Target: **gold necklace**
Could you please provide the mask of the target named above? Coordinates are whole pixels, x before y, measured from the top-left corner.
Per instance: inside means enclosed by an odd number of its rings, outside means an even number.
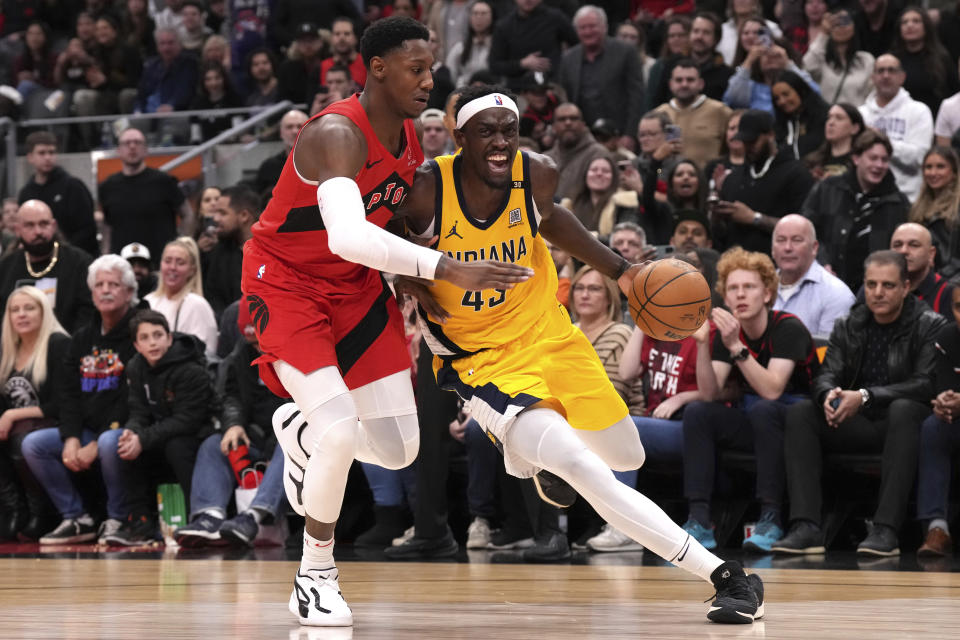
[[[34,272],[32,268],[28,253],[25,251],[25,258],[26,268],[30,276],[34,278],[40,278],[46,275],[54,268],[58,261],[59,257],[59,243],[54,240],[53,256],[46,268],[38,272]]]

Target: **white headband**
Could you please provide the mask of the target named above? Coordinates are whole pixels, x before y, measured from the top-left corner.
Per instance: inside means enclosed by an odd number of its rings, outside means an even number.
[[[472,100],[462,107],[459,112],[457,117],[456,128],[461,129],[474,116],[481,111],[490,108],[503,108],[512,111],[519,118],[519,111],[514,101],[510,98],[502,94],[492,93]]]

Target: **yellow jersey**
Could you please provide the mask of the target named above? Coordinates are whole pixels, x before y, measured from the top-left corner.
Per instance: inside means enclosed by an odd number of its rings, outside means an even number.
[[[436,179],[437,198],[434,231],[439,237],[437,249],[458,260],[465,261],[489,259],[515,263],[533,269],[535,275],[511,289],[488,289],[480,291],[466,291],[446,281],[435,281],[431,291],[438,302],[450,315],[443,326],[421,308],[418,314],[426,342],[436,356],[458,358],[513,341],[530,329],[545,312],[554,310],[557,305],[557,272],[545,242],[539,232],[540,217],[534,202],[530,174],[530,157],[518,150],[512,166],[512,185],[500,210],[485,220],[478,220],[469,214],[460,183],[462,164],[460,155],[439,156],[430,162]]]

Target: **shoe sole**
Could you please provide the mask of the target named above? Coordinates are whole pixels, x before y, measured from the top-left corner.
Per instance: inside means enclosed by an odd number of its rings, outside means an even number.
[[[727,609],[720,607],[710,607],[707,614],[707,618],[713,622],[724,624],[750,624],[763,617],[765,613],[764,604],[761,603],[753,614],[732,609]]]
[[[533,537],[522,539],[505,544],[497,545],[492,542],[489,543],[486,548],[490,550],[502,551],[506,551],[520,549],[526,549],[532,547],[534,543]]]
[[[890,557],[899,556],[900,552],[899,548],[889,551],[885,551],[866,548],[857,548],[857,554],[860,555],[876,557]]]
[[[547,496],[542,487],[538,476],[534,474],[533,479],[536,490],[540,498],[545,502],[553,506],[561,509],[570,507],[575,502],[575,498],[566,504],[562,504],[559,502],[554,500]]]
[[[40,538],[38,542],[44,545],[64,545],[75,544],[83,542],[89,542],[97,540],[97,535],[95,531],[88,534],[82,534],[66,538]]]
[[[467,544],[465,545],[467,550],[479,550],[488,549],[490,544],[488,540],[476,541],[472,542],[468,540]]]
[[[225,540],[238,542],[248,547],[253,547],[255,538],[253,539],[249,539],[238,531],[230,529],[222,529],[220,532],[220,537]]]
[[[930,558],[941,558],[946,557],[953,554],[949,553],[940,551],[930,548],[922,548],[917,551],[917,557]]]
[[[456,555],[459,551],[459,546],[455,541],[446,547],[438,549],[432,549],[426,552],[412,552],[408,555],[395,553],[390,552],[401,547],[392,547],[384,551],[384,556],[390,560],[399,561],[415,561],[427,559],[435,559],[451,557]]]
[[[825,546],[819,546],[800,548],[795,548],[772,546],[771,548],[771,552],[791,555],[806,555],[821,554],[825,553]]]
[[[772,553],[772,548],[765,548],[751,541],[744,541],[742,545],[742,549],[748,552],[762,554],[768,554]]]
[[[352,614],[345,616],[331,616],[320,619],[316,619],[304,618],[299,615],[299,607],[297,603],[296,594],[295,590],[291,596],[288,608],[294,616],[296,616],[300,625],[314,627],[353,627],[353,621]]]

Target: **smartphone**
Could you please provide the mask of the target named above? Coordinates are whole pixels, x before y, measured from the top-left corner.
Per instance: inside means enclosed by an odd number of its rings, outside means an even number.
[[[670,256],[675,253],[676,249],[673,245],[653,245],[656,250],[654,255],[654,259],[662,259]]]
[[[621,160],[616,163],[618,168],[621,172],[630,169],[632,165],[629,160]]]
[[[682,136],[682,129],[677,125],[673,124],[669,124],[664,127],[665,137],[666,141],[672,141],[680,139]]]
[[[841,398],[839,396],[834,398],[834,399],[830,401],[829,405],[835,410],[839,408],[841,402]]]
[[[758,31],[757,36],[757,43],[765,47],[768,48],[772,45],[772,38],[769,29],[765,27],[761,27]]]

